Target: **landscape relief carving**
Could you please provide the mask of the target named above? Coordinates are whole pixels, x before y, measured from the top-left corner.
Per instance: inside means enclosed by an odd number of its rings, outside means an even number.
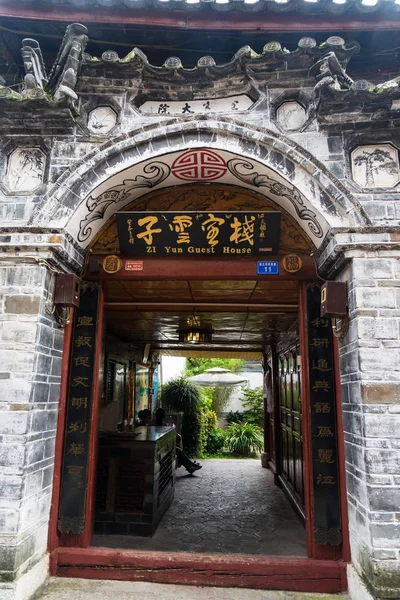
[[[107,106],[100,106],[95,108],[89,113],[87,126],[90,131],[99,135],[109,133],[115,126],[117,122],[117,115],[111,107]]]
[[[387,188],[395,186],[399,181],[399,161],[397,148],[390,144],[383,144],[379,145],[371,145],[359,146],[352,152],[351,161],[353,177],[354,181],[364,188]]]
[[[289,131],[293,131],[301,129],[305,123],[307,119],[307,114],[305,109],[302,105],[295,101],[285,101],[277,108],[276,113],[276,119],[279,124],[284,130]]]
[[[45,156],[39,148],[28,148],[17,148],[9,155],[8,160],[5,180],[10,190],[17,191],[30,191],[34,190],[42,183],[44,174],[45,164]]]

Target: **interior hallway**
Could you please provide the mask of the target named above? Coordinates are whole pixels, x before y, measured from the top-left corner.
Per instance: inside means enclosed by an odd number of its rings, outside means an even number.
[[[201,461],[203,468],[190,477],[183,468],[177,469],[175,497],[172,504],[152,538],[112,535],[106,536],[96,534],[93,538],[93,546],[148,550],[217,553],[237,553],[306,557],[305,531],[281,489],[274,485],[272,472],[262,468],[259,459],[210,459]]]

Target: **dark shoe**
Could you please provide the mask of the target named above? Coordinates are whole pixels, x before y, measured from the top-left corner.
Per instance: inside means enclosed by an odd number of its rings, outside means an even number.
[[[187,470],[191,474],[196,471],[202,468],[202,466],[198,464],[193,463]]]

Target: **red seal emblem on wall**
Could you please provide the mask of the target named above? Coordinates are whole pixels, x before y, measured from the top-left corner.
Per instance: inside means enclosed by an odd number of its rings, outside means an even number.
[[[182,180],[191,181],[209,181],[218,179],[225,175],[227,168],[226,162],[221,156],[214,152],[209,150],[191,150],[183,153],[172,163],[171,171],[174,176]]]

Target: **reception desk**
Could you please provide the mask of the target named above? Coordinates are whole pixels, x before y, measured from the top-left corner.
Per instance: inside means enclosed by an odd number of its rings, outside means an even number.
[[[138,427],[131,433],[104,433],[100,435],[99,444],[95,522],[94,533],[101,534],[136,535],[149,536],[153,535],[161,519],[173,500],[175,481],[175,464],[176,430],[168,427],[149,427]]]

